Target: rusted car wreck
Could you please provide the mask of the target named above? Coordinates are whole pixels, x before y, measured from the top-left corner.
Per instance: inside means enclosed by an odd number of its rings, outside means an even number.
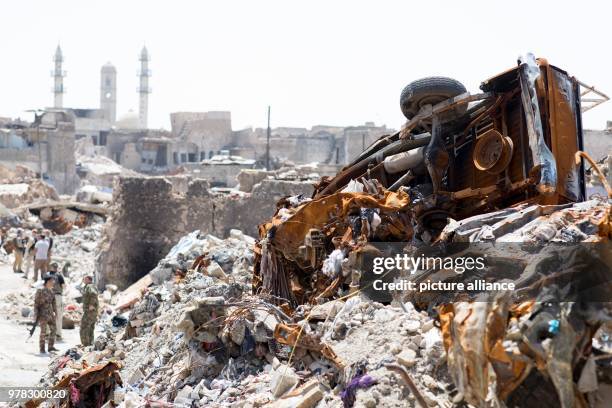
[[[289,312],[306,316],[309,310],[332,299],[344,299],[365,290],[363,277],[368,271],[368,259],[381,251],[374,243],[394,243],[417,249],[458,242],[494,241],[502,236],[532,241],[537,246],[558,240],[581,241],[580,228],[594,235],[603,246],[590,255],[591,249],[580,248],[567,256],[571,265],[584,265],[585,256],[603,267],[589,284],[570,288],[572,295],[563,300],[572,305],[595,293],[602,305],[612,290],[609,270],[612,217],[607,199],[612,198],[612,189],[601,177],[609,197],[574,208],[573,203],[585,202],[585,159],[597,171],[597,166],[583,150],[581,95],[590,89],[563,70],[529,54],[514,67],[481,83],[479,94],[469,94],[460,83],[449,78],[428,78],[410,83],[402,93],[400,104],[407,121],[400,132],[380,138],[335,177],[322,180],[312,197],[291,197],[280,200],[275,216],[259,228],[253,284],[254,292],[270,298]],[[490,269],[497,279],[504,278],[502,265],[512,264],[514,255],[522,271],[507,277],[531,290],[530,297],[522,298],[515,294],[488,297],[483,303],[465,303],[470,298],[448,295],[442,302],[426,295],[403,297],[433,314],[442,326],[449,370],[466,402],[488,407],[504,401],[523,406],[533,405],[523,396],[532,394],[520,386],[539,382],[544,374],[547,391],[540,394],[556,406],[588,406],[575,383],[590,351],[590,340],[609,316],[598,303],[593,314],[562,304],[560,296],[540,293],[545,285],[561,291],[574,283],[576,269],[563,275],[560,282],[551,280],[550,273],[559,279],[553,267],[535,272],[529,268],[531,253],[521,248],[514,254],[495,256],[507,258]],[[552,321],[563,326],[565,339],[549,333],[542,337],[541,329]],[[579,228],[558,233],[561,218],[566,225],[581,217],[590,220]],[[302,329],[285,325],[282,339],[292,338],[297,347]],[[547,224],[554,232],[543,241],[531,225],[535,222]],[[432,279],[436,272],[428,270],[411,277],[415,280]],[[523,340],[507,338],[511,331],[516,336],[518,322],[522,322]],[[540,306],[558,299],[554,313]],[[515,354],[503,346],[517,340]]]
[[[461,84],[448,78],[429,78],[409,84],[402,94],[402,109],[408,120],[401,131],[379,139],[332,179],[324,179],[318,186],[312,198],[281,200],[277,214],[270,222],[260,227],[262,257],[256,268],[255,286],[300,305],[323,292],[320,281],[315,285],[306,282],[315,270],[320,270],[329,252],[359,238],[369,242],[408,241],[432,242],[447,224],[448,219],[458,220],[520,204],[552,205],[583,201],[585,197],[584,158],[591,160],[583,151],[580,88],[578,80],[544,60],[528,55],[517,66],[483,82],[480,94],[468,94]],[[312,286],[319,289],[310,293]]]

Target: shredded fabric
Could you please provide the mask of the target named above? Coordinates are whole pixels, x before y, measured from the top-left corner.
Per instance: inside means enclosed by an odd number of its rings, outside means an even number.
[[[356,397],[356,393],[358,389],[368,388],[376,383],[376,380],[371,376],[367,374],[358,375],[353,378],[345,389],[341,393],[341,398],[343,402],[343,406],[346,408],[350,408],[354,405]]]

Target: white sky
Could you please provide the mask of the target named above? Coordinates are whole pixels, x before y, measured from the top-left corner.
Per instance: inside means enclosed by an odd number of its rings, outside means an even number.
[[[66,57],[64,68],[67,72],[65,107],[99,107],[99,72],[101,65],[110,60],[118,69],[118,116],[138,107],[137,88],[138,52],[145,43],[152,57],[149,126],[169,128],[169,112],[180,111],[231,110],[234,129],[265,126],[267,104],[272,106],[272,126],[355,125],[371,120],[397,129],[403,122],[398,100],[402,87],[412,80],[431,75],[451,76],[463,82],[470,91],[476,92],[481,81],[515,64],[518,55],[530,51],[612,96],[611,52],[612,8],[607,1],[433,1],[341,1],[337,0],[271,1],[257,0],[233,1],[45,0],[17,0],[1,3],[0,42],[0,116],[29,117],[23,110],[52,105],[52,56],[59,41]],[[607,119],[612,119],[612,101],[583,114],[586,128],[603,128]]]

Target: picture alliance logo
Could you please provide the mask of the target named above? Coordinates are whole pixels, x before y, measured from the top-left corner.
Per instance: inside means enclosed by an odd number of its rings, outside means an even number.
[[[458,274],[462,274],[467,271],[478,271],[482,270],[486,267],[485,262],[486,255],[473,257],[469,256],[461,257],[431,257],[422,255],[418,257],[413,257],[406,254],[398,254],[392,257],[374,257],[372,271],[376,276],[392,270],[406,271],[412,274],[420,270],[452,270]]]

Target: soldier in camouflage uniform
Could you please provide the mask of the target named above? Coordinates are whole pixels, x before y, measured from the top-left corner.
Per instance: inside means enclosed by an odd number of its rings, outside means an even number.
[[[44,284],[43,288],[37,290],[35,297],[34,311],[35,315],[35,319],[37,319],[40,331],[39,343],[41,355],[45,353],[46,333],[48,326],[50,333],[48,340],[48,352],[58,351],[54,348],[54,344],[56,335],[56,311],[55,296],[53,292],[53,288],[55,281],[52,276],[43,276]]]
[[[88,346],[92,344],[94,339],[94,330],[98,315],[98,292],[96,288],[93,284],[93,279],[90,275],[83,278],[84,287],[82,288],[83,300],[83,314],[80,326],[80,332],[81,344],[84,346]]]

